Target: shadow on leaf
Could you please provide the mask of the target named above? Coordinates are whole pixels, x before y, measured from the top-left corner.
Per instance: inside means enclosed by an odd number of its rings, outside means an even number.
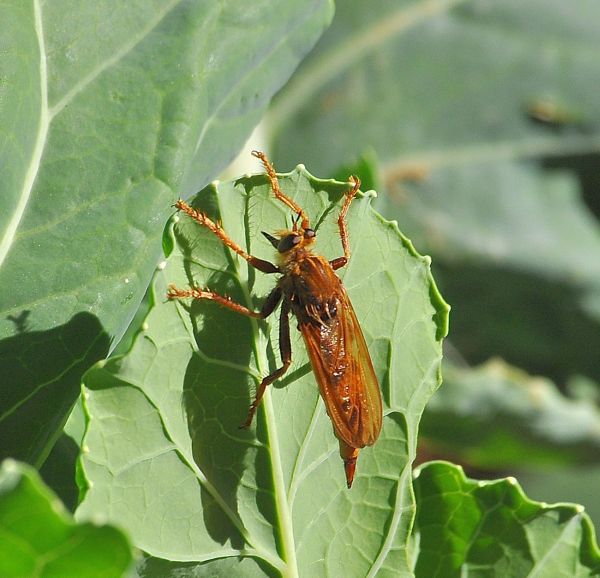
[[[22,321],[18,335],[0,341],[0,375],[4,381],[0,394],[0,460],[8,456],[35,464],[43,463],[79,394],[82,374],[94,363],[107,355],[109,347],[109,338],[96,317],[87,313],[79,313],[65,324],[46,331],[28,331],[25,323],[28,313],[24,311],[14,318]]]

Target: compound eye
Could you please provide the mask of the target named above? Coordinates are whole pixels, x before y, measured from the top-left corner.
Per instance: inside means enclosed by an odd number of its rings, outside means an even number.
[[[302,237],[296,234],[292,234],[282,238],[279,243],[277,248],[279,253],[284,253],[292,249],[296,245],[300,243],[302,239]]]
[[[304,237],[307,238],[313,238],[316,236],[316,232],[312,229],[305,229],[304,232]]]

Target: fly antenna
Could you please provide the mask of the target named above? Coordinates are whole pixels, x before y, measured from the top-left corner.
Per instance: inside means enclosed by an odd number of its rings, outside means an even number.
[[[302,216],[302,212],[298,212],[294,218],[292,224],[292,229],[294,232],[297,231],[297,225],[299,221]]]

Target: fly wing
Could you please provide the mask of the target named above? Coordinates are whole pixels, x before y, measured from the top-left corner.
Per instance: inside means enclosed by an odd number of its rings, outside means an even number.
[[[300,323],[299,327],[303,336],[314,373],[328,413],[333,423],[336,436],[351,447],[358,448],[373,444],[379,436],[382,423],[382,404],[380,390],[363,334],[345,289],[340,285],[336,298],[336,314],[320,323]]]

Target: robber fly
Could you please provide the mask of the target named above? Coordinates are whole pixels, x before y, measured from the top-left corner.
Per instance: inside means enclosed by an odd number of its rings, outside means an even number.
[[[279,344],[282,366],[261,381],[246,420],[241,427],[249,427],[267,387],[286,373],[291,363],[291,349],[289,315],[291,311],[296,317],[327,412],[332,421],[335,435],[339,441],[340,453],[343,460],[348,489],[352,486],[359,449],[375,443],[380,433],[382,422],[382,402],[378,383],[362,331],[347,293],[334,271],[346,265],[350,256],[346,217],[349,208],[360,187],[360,179],[351,176],[352,187],[347,193],[338,219],[339,232],[344,255],[330,261],[310,250],[317,237],[304,210],[281,191],[276,172],[264,153],[253,151],[253,155],[263,162],[274,196],[292,210],[295,216],[291,230],[280,231],[274,236],[266,232],[261,232],[278,252],[277,264],[260,259],[247,253],[226,234],[220,225],[182,200],[178,201],[175,206],[220,238],[223,243],[261,272],[280,274],[277,284],[265,300],[260,311],[254,311],[212,291],[198,288],[180,289],[172,285],[168,289],[168,299],[190,298],[211,300],[240,314],[261,319],[268,317],[281,301],[279,333]]]

